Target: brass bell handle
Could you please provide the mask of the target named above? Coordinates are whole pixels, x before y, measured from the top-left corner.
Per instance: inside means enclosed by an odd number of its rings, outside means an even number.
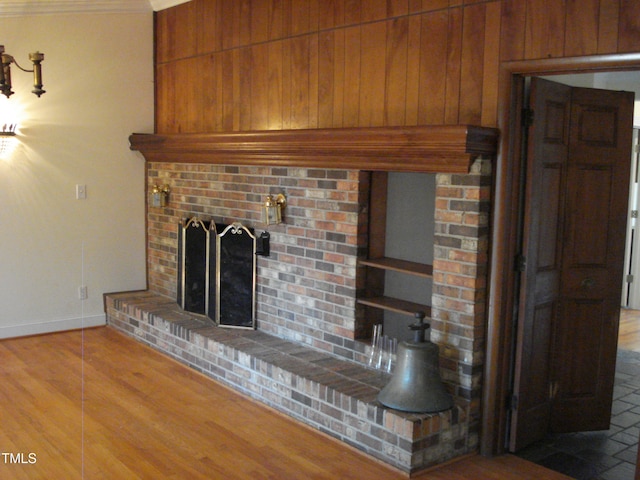
[[[588,289],[593,288],[595,284],[595,280],[591,278],[585,278],[581,283],[581,287]]]

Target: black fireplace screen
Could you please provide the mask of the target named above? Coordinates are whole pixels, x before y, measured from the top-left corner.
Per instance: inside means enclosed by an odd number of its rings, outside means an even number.
[[[238,223],[227,225],[199,220],[195,217],[180,223],[178,249],[178,277],[177,300],[181,308],[194,313],[205,314],[221,326],[244,328],[255,328],[255,302],[256,238],[251,230]]]

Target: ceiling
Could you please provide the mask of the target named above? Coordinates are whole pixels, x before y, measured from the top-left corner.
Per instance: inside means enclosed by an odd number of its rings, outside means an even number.
[[[119,12],[132,12],[157,11],[190,1],[188,0],[0,0],[0,17],[31,15],[46,15],[62,13],[96,13]]]

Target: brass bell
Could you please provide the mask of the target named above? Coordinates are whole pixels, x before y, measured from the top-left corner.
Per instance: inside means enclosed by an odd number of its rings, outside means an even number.
[[[417,312],[415,315],[418,321],[409,327],[414,333],[414,339],[410,342],[401,342],[398,346],[396,368],[389,383],[381,390],[378,396],[378,401],[387,407],[408,412],[432,413],[447,410],[453,407],[453,400],[442,382],[439,371],[439,347],[430,341],[425,341],[425,332],[431,325],[423,323],[425,312]]]

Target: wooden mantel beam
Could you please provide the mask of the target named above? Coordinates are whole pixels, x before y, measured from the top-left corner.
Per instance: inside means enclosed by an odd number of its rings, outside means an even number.
[[[316,168],[364,170],[468,173],[474,159],[480,155],[493,156],[496,152],[498,130],[491,128],[464,125],[441,126],[389,127],[283,130],[224,133],[156,135],[135,133],[130,136],[131,149],[140,151],[147,161],[157,162],[309,167]]]

